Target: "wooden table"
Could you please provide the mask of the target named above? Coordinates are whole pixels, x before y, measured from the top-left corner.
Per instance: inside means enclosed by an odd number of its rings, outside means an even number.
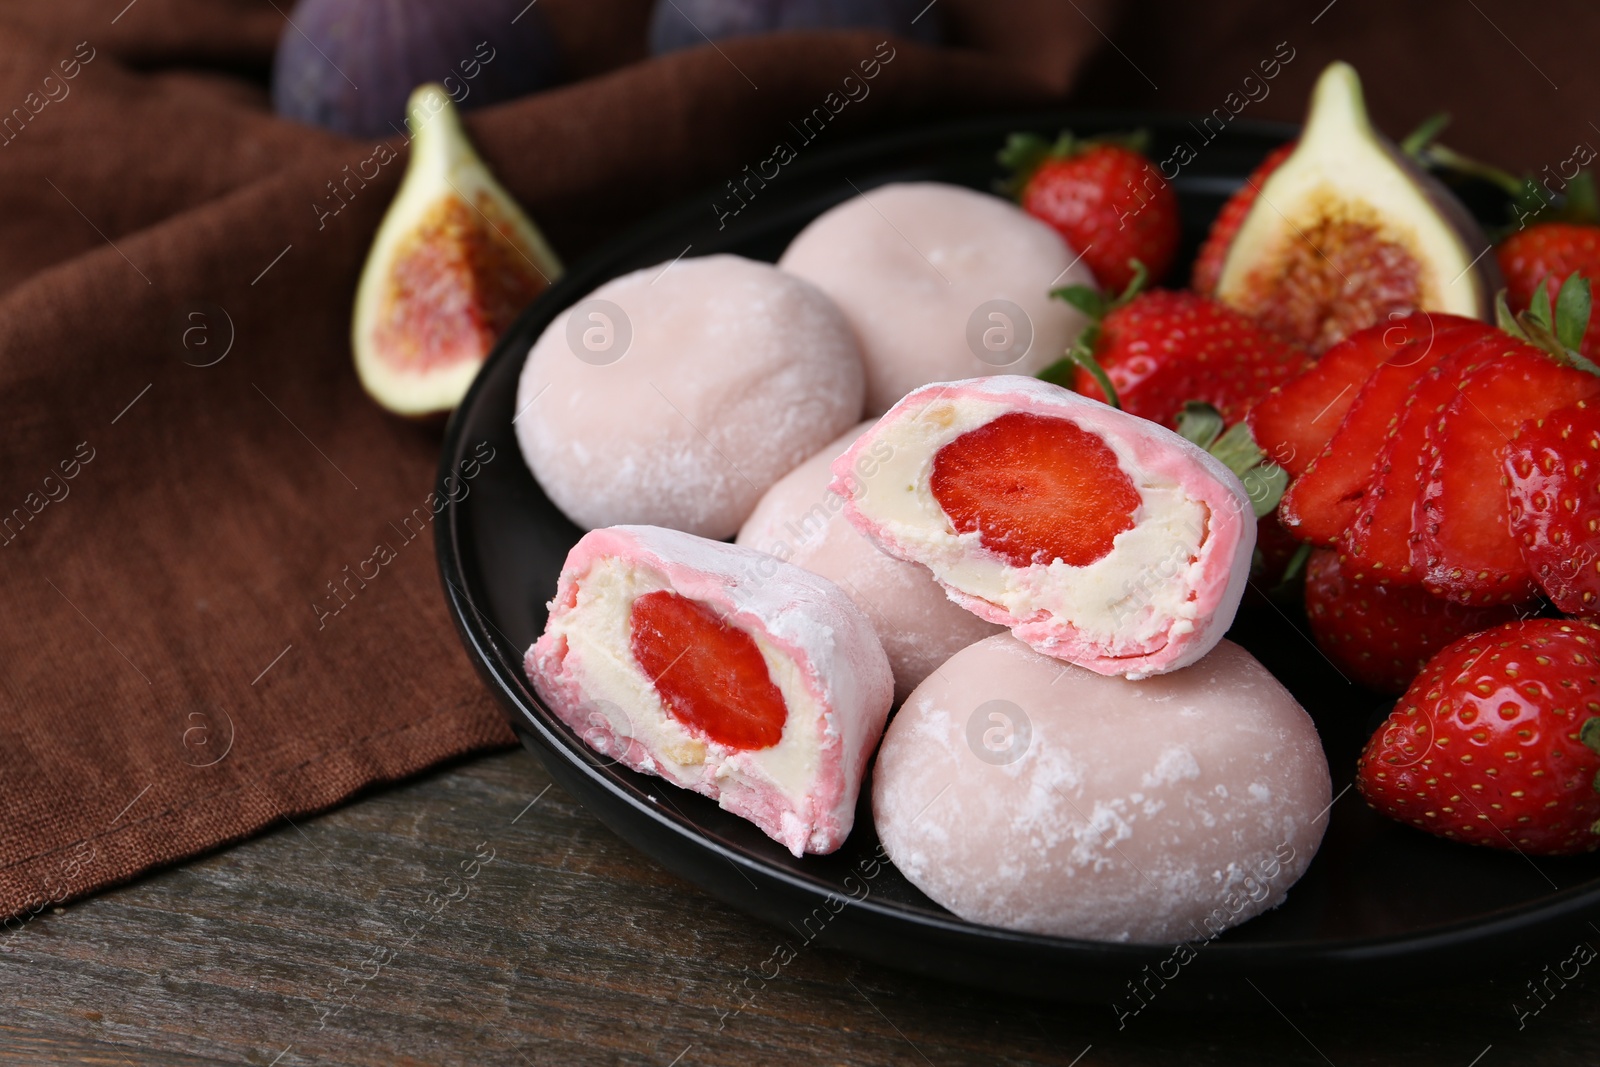
[[[1600,980],[1580,975],[1519,1028],[1512,1001],[1532,1004],[1523,984],[1540,973],[1440,975],[1466,984],[1372,1006],[1315,1006],[1277,1000],[1245,1014],[1203,1015],[1148,1009],[1119,1029],[1110,1005],[1062,1006],[937,984],[822,950],[805,951],[753,999],[736,986],[767,957],[779,935],[683,883],[628,847],[557,789],[531,755],[511,751],[457,765],[77,904],[45,913],[0,944],[0,1062],[296,1066],[305,1064],[640,1065],[890,1064],[1231,1065],[1239,1064],[1497,1067],[1600,1064]]]

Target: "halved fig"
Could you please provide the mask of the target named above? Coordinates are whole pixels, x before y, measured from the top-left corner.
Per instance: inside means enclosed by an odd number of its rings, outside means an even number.
[[[1314,90],[1307,124],[1294,152],[1267,178],[1229,249],[1217,286],[1218,299],[1254,316],[1289,341],[1322,351],[1351,333],[1399,313],[1439,311],[1488,320],[1500,277],[1486,237],[1456,198],[1374,129],[1367,115],[1357,74],[1347,63],[1335,62],[1322,73]]]
[[[519,312],[561,273],[561,265],[538,229],[473,150],[450,98],[439,85],[423,85],[408,100],[409,124],[415,132],[405,177],[376,234],[358,285],[352,325],[352,341],[357,371],[365,389],[387,410],[414,417],[450,410],[459,403],[498,336],[509,326]]]

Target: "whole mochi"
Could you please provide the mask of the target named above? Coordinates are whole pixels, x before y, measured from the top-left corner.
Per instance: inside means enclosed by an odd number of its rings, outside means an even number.
[[[590,529],[622,524],[659,525],[715,539],[731,537],[773,483],[861,417],[864,386],[862,361],[853,333],[836,305],[816,287],[766,264],[730,255],[686,259],[624,275],[603,285],[552,321],[533,346],[520,378],[514,419],[523,457],[548,496],[576,525]],[[596,299],[621,309],[622,321],[603,305],[594,316]],[[597,353],[585,347],[586,330],[603,347]],[[569,338],[569,321],[575,310],[583,316]]]
[[[874,769],[873,814],[886,853],[912,883],[963,919],[1010,929],[1100,941],[1152,943],[1205,940],[1282,902],[1290,886],[1305,872],[1322,838],[1330,796],[1330,775],[1315,727],[1294,698],[1247,651],[1225,640],[1199,663],[1180,671],[1137,682],[1099,675],[1039,654],[1006,633],[960,651],[916,689],[889,726]]]
[[[1031,375],[1059,360],[1087,322],[1081,312],[1048,294],[1053,287],[1095,284],[1092,274],[1054,229],[1001,198],[962,187],[932,182],[888,184],[865,192],[822,214],[794,238],[778,262],[781,268],[810,281],[834,298],[856,331],[867,367],[867,414],[879,415],[910,391],[925,384],[1002,373]],[[1019,360],[1004,342],[1007,321],[991,318],[991,300],[1007,300],[1022,310],[1031,324],[1032,342]],[[982,342],[984,336],[996,337],[998,355]]]
[[[830,490],[831,465],[873,422],[859,424],[778,481],[763,497],[738,534],[736,543],[758,549],[836,583],[867,616],[887,654],[895,679],[895,700],[903,700],[922,680],[959,649],[1005,628],[984,620],[951,601],[925,567],[884,554],[842,516],[844,499]],[[861,456],[857,465],[870,465],[878,461],[870,452]]]

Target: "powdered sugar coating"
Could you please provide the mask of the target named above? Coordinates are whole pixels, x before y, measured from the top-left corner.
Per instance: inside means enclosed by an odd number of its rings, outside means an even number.
[[[737,543],[764,551],[831,580],[848,595],[870,620],[885,650],[895,678],[895,698],[900,701],[947,658],[969,644],[1003,630],[954,603],[924,566],[895,558],[880,550],[843,518],[844,497],[830,489],[831,465],[872,423],[859,424],[777,482],[764,496],[738,534]],[[865,473],[875,469],[877,460],[869,451],[857,458],[858,469]]]
[[[796,854],[836,850],[850,831],[865,765],[882,732],[891,703],[893,682],[888,663],[867,619],[838,588],[821,577],[753,550],[658,527],[621,526],[589,532],[573,547],[561,572],[546,631],[527,652],[524,668],[538,692],[556,714],[599,751],[616,755],[625,765],[715,798],[723,807],[750,820]],[[628,647],[582,651],[567,640],[576,616],[583,611],[631,610],[631,603],[586,605],[582,587],[598,567],[620,560],[644,574],[646,582],[707,604],[724,619],[770,646],[791,665],[808,700],[785,699],[789,718],[779,745],[760,750],[731,751],[703,736],[694,737],[665,711],[650,679],[637,666]],[[785,746],[806,756],[805,781],[797,788],[783,788],[766,765],[785,756]],[[627,672],[632,689],[624,707],[597,697],[598,682]],[[698,754],[692,761],[679,758],[686,746]]]
[[[1168,429],[1034,378],[1005,375],[925,386],[910,393],[835,461],[832,489],[846,497],[845,517],[885,552],[926,565],[955,601],[986,619],[1004,626],[1037,650],[1102,673],[1140,678],[1194,664],[1221,639],[1233,619],[1246,584],[1257,528],[1250,499],[1239,479],[1212,455]],[[1082,568],[1059,561],[1019,569],[982,547],[977,531],[958,535],[928,488],[937,450],[967,431],[1013,410],[1066,419],[1102,438],[1141,495],[1133,529],[1118,535],[1110,554]],[[893,456],[870,478],[854,474],[859,457],[888,445]]]
[[[519,382],[515,421],[523,456],[551,500],[580,527],[594,528],[623,523],[652,523],[716,538],[732,536],[769,485],[860,418],[864,389],[863,369],[855,336],[835,304],[817,288],[769,265],[729,255],[715,255],[642,270],[610,281],[575,306],[600,298],[621,308],[632,331],[627,348],[613,363],[580,358],[569,341],[570,308],[555,319],[534,343]]]
[[[889,727],[874,769],[873,812],[878,835],[894,864],[931,898],[967,920],[1017,930],[1105,941],[1156,943],[1206,939],[1279,904],[1308,866],[1322,839],[1331,792],[1328,768],[1314,725],[1292,696],[1249,653],[1225,640],[1192,668],[1137,683],[1100,675],[1045,657],[1006,634],[962,650],[912,693]],[[1016,759],[996,761],[1008,742],[1017,746]]]
[[[779,261],[779,267],[815,283],[838,303],[856,331],[867,366],[867,414],[880,414],[909,391],[927,383],[994,373],[998,364],[978,359],[968,338],[969,322],[982,305],[997,298],[1009,301],[1025,313],[1034,337],[1024,356],[1006,367],[1012,373],[1032,375],[1057,360],[1087,322],[1080,311],[1048,295],[1052,287],[1095,284],[1091,271],[1054,229],[999,197],[946,183],[892,183],[868,190],[820,215],[795,237]],[[983,330],[999,322],[980,314]]]

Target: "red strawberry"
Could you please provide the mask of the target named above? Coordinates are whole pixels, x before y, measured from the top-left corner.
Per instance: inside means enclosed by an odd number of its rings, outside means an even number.
[[[1184,291],[1156,290],[1140,293],[1138,275],[1123,294],[1110,302],[1082,286],[1055,291],[1093,318],[1066,359],[1039,375],[1069,385],[1084,396],[1104,401],[1109,397],[1096,372],[1104,372],[1119,406],[1130,413],[1170,427],[1187,402],[1202,401],[1218,409],[1228,425],[1239,421],[1258,398],[1311,365],[1306,353],[1272,336],[1246,316],[1211,299]]]
[[[761,650],[749,633],[722,620],[703,603],[666,590],[638,596],[631,609],[631,650],[638,663],[652,679],[669,713],[690,729],[732,749],[759,749],[773,746],[781,737],[787,713],[783,695],[773,682]]]
[[[1509,484],[1510,527],[1539,586],[1560,611],[1578,615],[1600,615],[1600,404],[1583,401],[1530,422],[1521,427],[1506,451],[1503,470]]]
[[[1123,289],[1134,276],[1130,260],[1141,261],[1155,280],[1163,278],[1173,262],[1181,235],[1177,196],[1149,159],[1134,146],[1143,138],[1079,140],[1064,131],[1053,145],[1034,134],[1013,134],[998,159],[1014,173],[1008,186],[1024,210],[1053,227],[1081,255],[1101,286],[1114,292]]]
[[[1554,296],[1564,282],[1574,274],[1600,280],[1600,225],[1590,222],[1557,221],[1537,224],[1510,235],[1496,249],[1496,256],[1506,281],[1508,304],[1514,313],[1530,308],[1536,288],[1545,284],[1553,306]],[[1600,316],[1595,316],[1588,325],[1578,350],[1591,358],[1600,352]]]
[[[1263,183],[1293,151],[1298,142],[1289,142],[1272,151],[1225,203],[1213,223],[1194,263],[1191,286],[1194,291],[1207,296],[1214,295],[1230,245],[1254,203]]]
[[[935,453],[929,489],[959,533],[979,532],[981,544],[1019,568],[1060,559],[1072,566],[1084,566],[1108,554],[1117,535],[1131,528],[1142,498],[1105,440],[1065,419],[1013,411],[958,437]]]
[[[1286,493],[1281,512],[1284,523],[1302,539],[1315,544],[1331,545],[1354,523],[1363,497],[1375,478],[1374,466],[1389,431],[1411,388],[1432,366],[1470,341],[1498,334],[1493,326],[1448,315],[1435,316],[1444,324],[1426,324],[1427,314],[1407,316],[1404,334],[1412,343],[1393,347],[1394,356],[1376,366],[1363,384],[1359,384],[1335,432]],[[1375,327],[1362,331],[1331,349],[1306,377],[1310,379],[1330,356],[1338,356],[1353,339],[1370,349],[1373,357],[1390,348],[1369,336]]]
[[[1483,326],[1474,320],[1441,313],[1419,312],[1361,330],[1328,349],[1307,371],[1271,392],[1252,408],[1247,420],[1259,446],[1292,476],[1301,476],[1330,442],[1370,376],[1389,363],[1404,367],[1436,351],[1440,334],[1460,325]]]
[[[1420,534],[1420,554],[1413,550],[1413,564],[1425,562],[1425,581],[1430,591],[1462,603],[1483,604],[1527,599],[1533,592],[1532,576],[1517,539],[1512,537],[1503,466],[1510,438],[1526,420],[1538,418],[1558,408],[1600,395],[1600,377],[1561,365],[1533,346],[1508,337],[1485,363],[1460,378],[1456,394],[1441,417],[1425,426],[1424,455],[1428,471],[1419,511],[1413,511],[1413,529]]]
[[[1468,608],[1437,597],[1418,587],[1368,584],[1346,575],[1336,552],[1320,549],[1313,551],[1306,570],[1305,604],[1314,640],[1339,669],[1357,683],[1379,692],[1394,693],[1404,691],[1435,652],[1466,634],[1478,632],[1515,618],[1518,610],[1509,604],[1487,608]]]
[[[1600,847],[1600,796],[1594,785],[1600,757],[1592,748],[1600,745],[1600,625],[1580,620],[1539,619],[1509,623],[1451,644],[1432,659],[1364,749],[1357,763],[1356,784],[1371,806],[1390,817],[1426,831],[1463,842],[1542,855],[1578,854]]]
[[[1423,480],[1430,466],[1425,451],[1427,426],[1438,419],[1455,396],[1459,380],[1489,354],[1503,348],[1504,337],[1489,336],[1444,355],[1412,385],[1395,416],[1373,464],[1371,481],[1359,500],[1355,518],[1339,539],[1339,546],[1349,558],[1347,569],[1363,582],[1421,585],[1424,575],[1419,554],[1415,560],[1413,514],[1420,505]]]

